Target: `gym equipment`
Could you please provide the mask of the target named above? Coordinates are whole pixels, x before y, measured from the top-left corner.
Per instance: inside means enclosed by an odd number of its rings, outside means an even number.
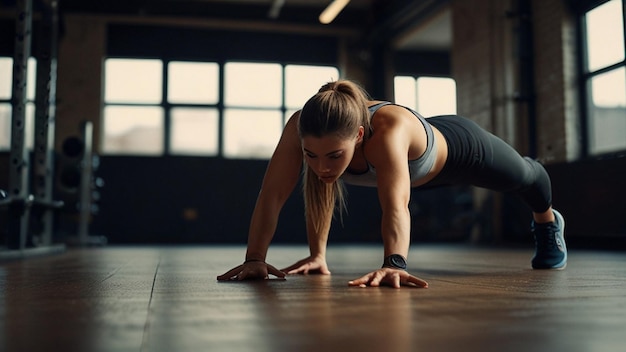
[[[52,245],[52,211],[63,206],[63,202],[52,201],[52,151],[54,128],[56,73],[57,19],[57,1],[42,2],[42,39],[37,79],[35,129],[35,149],[34,154],[35,166],[33,175],[35,194],[29,194],[29,157],[25,142],[25,114],[27,98],[27,65],[31,52],[32,26],[32,0],[17,0],[16,5],[16,30],[13,69],[11,146],[9,172],[9,192],[1,192],[0,209],[8,208],[6,250],[0,251],[0,258],[19,258],[34,254],[54,253],[64,251],[65,245]],[[35,221],[40,232],[34,235],[30,230],[31,220]]]
[[[103,186],[103,180],[93,176],[99,164],[99,157],[93,153],[93,122],[86,121],[81,124],[81,135],[69,137],[63,141],[62,154],[59,158],[58,171],[58,185],[59,189],[66,199],[66,211],[71,212],[78,211],[78,223],[76,231],[77,236],[70,236],[65,240],[69,244],[82,246],[89,245],[103,245],[107,243],[107,238],[103,236],[89,236],[89,225],[92,215],[97,212],[97,206],[95,202],[99,196],[97,189]]]

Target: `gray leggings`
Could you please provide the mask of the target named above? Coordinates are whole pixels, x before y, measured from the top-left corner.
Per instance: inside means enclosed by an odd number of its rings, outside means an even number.
[[[527,157],[522,157],[515,149],[499,138],[483,129],[471,120],[455,115],[429,117],[427,121],[444,135],[448,146],[448,158],[441,173],[422,187],[427,188],[448,185],[471,185],[496,191],[518,195],[534,212],[544,212],[551,206],[552,200],[550,178],[543,166],[538,162]]]

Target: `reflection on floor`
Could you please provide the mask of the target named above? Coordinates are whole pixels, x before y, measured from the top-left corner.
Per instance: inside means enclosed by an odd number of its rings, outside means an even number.
[[[466,246],[417,246],[411,250],[409,271],[429,282],[429,289],[355,288],[346,286],[348,281],[380,266],[383,251],[378,246],[337,246],[329,248],[328,259],[332,276],[291,276],[284,280],[237,283],[218,283],[214,278],[242,261],[245,247],[158,247],[71,249],[62,254],[0,263],[0,351],[12,351],[322,351],[619,351],[626,346],[626,252],[572,251],[567,269],[563,271],[534,271],[530,269],[531,249],[489,249]],[[283,268],[308,254],[305,246],[286,247],[276,246],[270,249],[268,261]]]

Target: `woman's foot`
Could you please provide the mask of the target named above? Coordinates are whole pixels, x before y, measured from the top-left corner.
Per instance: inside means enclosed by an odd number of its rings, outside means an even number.
[[[531,262],[534,269],[565,269],[567,262],[567,250],[564,238],[565,223],[562,215],[557,211],[553,209],[555,221],[547,223],[537,223],[533,221],[531,229],[535,240],[536,250]]]

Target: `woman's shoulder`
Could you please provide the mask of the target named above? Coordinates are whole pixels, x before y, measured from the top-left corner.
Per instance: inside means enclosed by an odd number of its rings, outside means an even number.
[[[300,116],[300,110],[292,114],[287,121],[285,125],[283,130],[281,139],[290,140],[295,144],[299,145],[300,141],[298,131],[298,123]]]
[[[394,127],[402,127],[406,123],[411,123],[415,118],[411,111],[405,107],[391,103],[383,106],[376,110],[371,120],[372,128]],[[369,107],[377,105],[376,102]]]
[[[293,127],[291,128],[297,128],[298,123],[300,116],[300,114],[301,110],[299,110],[295,112],[287,119],[285,126],[285,128]]]

